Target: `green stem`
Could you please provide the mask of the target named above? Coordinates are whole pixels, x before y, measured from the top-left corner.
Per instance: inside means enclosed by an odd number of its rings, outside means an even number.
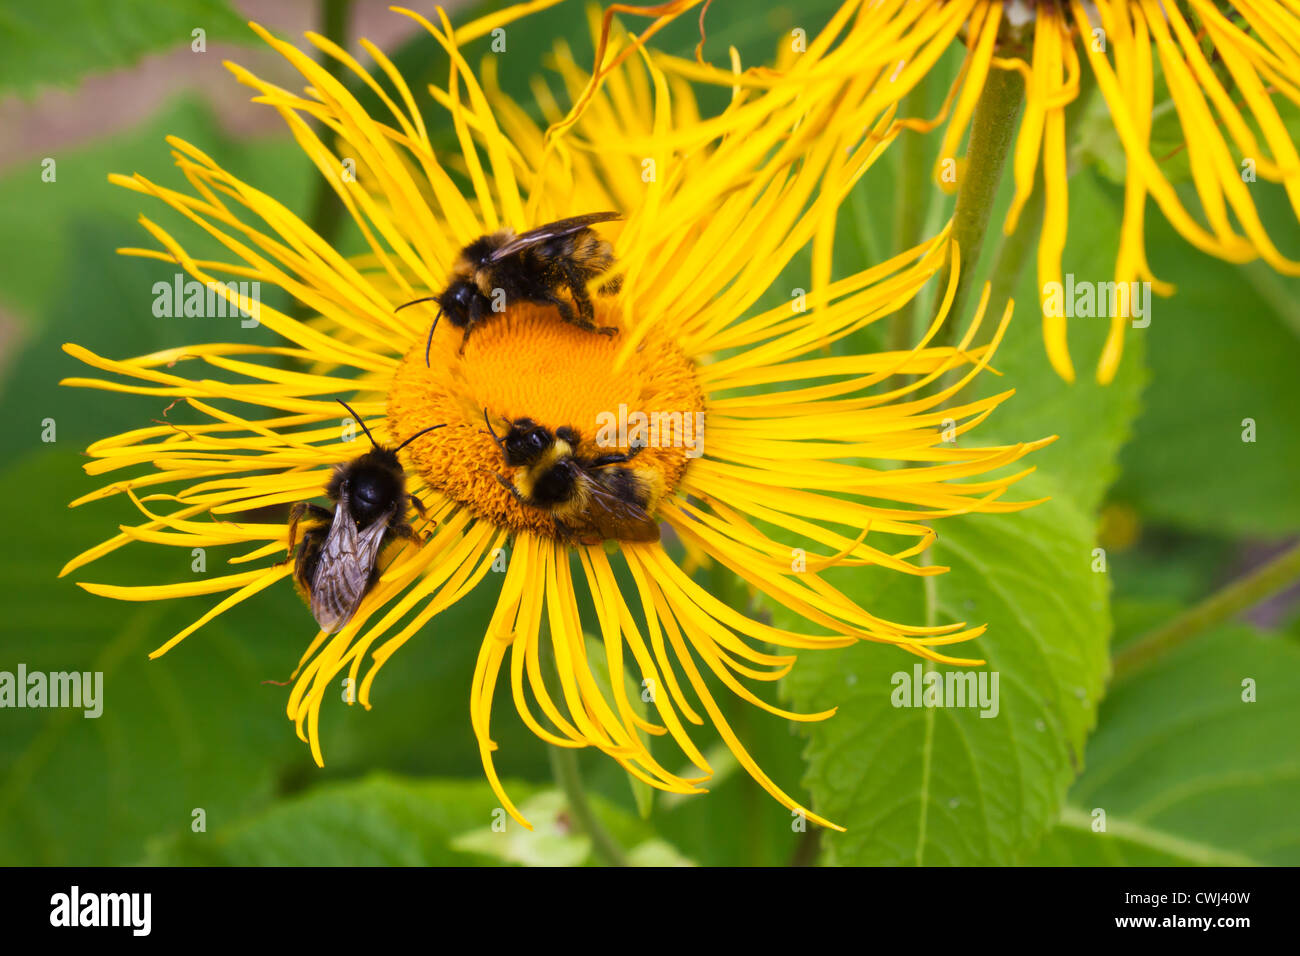
[[[1004,238],[999,248],[990,277],[990,296],[986,317],[992,323],[987,327],[989,331],[995,329],[1008,300],[1012,297],[1024,267],[1032,251],[1036,249],[1042,225],[1045,197],[1041,174],[1033,192],[1023,208],[1017,227],[1013,234]]]
[[[586,834],[591,840],[594,854],[603,865],[621,867],[630,865],[622,848],[598,820],[587,797],[578,760],[578,752],[574,749],[551,746],[549,750],[550,762],[555,779],[565,795],[571,819],[577,828]]]
[[[1125,679],[1148,664],[1202,632],[1223,622],[1246,610],[1300,579],[1300,542],[1278,557],[1218,591],[1200,603],[1134,641],[1114,656],[1112,683]]]
[[[1040,163],[1033,191],[1022,210],[1016,230],[1012,235],[1004,237],[999,247],[990,278],[991,286],[989,303],[986,315],[993,322],[986,327],[989,334],[981,337],[987,340],[1015,290],[1031,251],[1036,249],[1042,226],[1045,201],[1045,190],[1042,165]],[[1091,71],[1085,71],[1080,78],[1080,94],[1066,108],[1066,129],[1077,137],[1071,148],[1068,175],[1073,176],[1079,163],[1079,155],[1082,142],[1078,137],[1083,128],[1086,113],[1097,88],[1096,78]]]
[[[554,779],[565,796],[570,818],[576,828],[590,838],[595,856],[604,866],[629,866],[624,850],[598,820],[587,796],[579,762],[578,749],[553,746],[547,748]],[[543,618],[539,638],[539,652],[544,682],[553,699],[562,699],[562,688],[548,624]]]
[[[990,71],[973,116],[965,170],[956,202],[952,235],[960,250],[960,268],[956,293],[947,318],[936,339],[936,345],[946,345],[955,340],[957,327],[962,318],[972,282],[971,277],[978,264],[992,211],[1024,98],[1023,82],[1017,72],[995,69]],[[944,271],[937,302],[941,307],[944,289],[951,277],[951,259]]]

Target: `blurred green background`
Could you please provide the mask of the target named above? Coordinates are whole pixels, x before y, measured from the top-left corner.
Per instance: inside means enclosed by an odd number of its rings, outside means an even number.
[[[1300,863],[1300,643],[1300,615],[1292,589],[1204,632],[1104,691],[1110,654],[1292,545],[1300,531],[1300,285],[1257,266],[1235,267],[1196,254],[1153,212],[1148,218],[1148,253],[1157,275],[1178,285],[1176,298],[1155,301],[1150,328],[1131,331],[1116,383],[1063,385],[1046,366],[1029,268],[1016,291],[1022,306],[982,391],[1018,390],[973,436],[982,445],[1058,434],[1016,496],[1051,495],[1050,503],[1023,514],[942,521],[934,561],[953,567],[928,596],[919,580],[852,572],[833,580],[884,619],[988,622],[990,631],[970,649],[1001,673],[1002,716],[893,709],[888,704],[889,676],[917,659],[881,645],[803,656],[780,695],[800,708],[841,707],[832,721],[798,728],[721,695],[727,715],[769,776],[850,831],[816,839],[717,748],[713,793],[684,800],[637,796],[617,766],[597,753],[581,755],[598,814],[638,862],[783,865],[788,863],[1089,864]],[[134,0],[112,5],[83,1],[75,56],[53,5],[24,5],[0,30],[0,142],[1,525],[7,606],[0,618],[0,671],[104,671],[104,716],[88,721],[76,710],[0,710],[0,864],[466,864],[591,862],[587,840],[567,825],[543,746],[500,700],[494,720],[500,769],[539,831],[490,832],[495,800],[483,779],[468,717],[469,679],[496,588],[491,579],[407,646],[375,684],[370,712],[337,701],[321,715],[326,767],[318,770],[284,714],[287,678],[312,632],[308,613],[287,585],[262,592],[152,663],[145,654],[208,608],[213,598],[131,605],[88,596],[74,579],[134,585],[190,578],[189,553],[137,544],[59,581],[58,568],[135,513],[115,499],[68,510],[67,502],[106,482],[81,472],[87,443],[160,417],[158,400],[60,388],[56,381],[84,370],[59,348],[70,340],[113,358],[226,336],[213,319],[154,319],[151,286],[175,267],[114,255],[114,247],[151,244],[135,220],[141,212],[177,227],[161,207],[106,182],[108,172],[138,173],[181,188],[163,137],[173,133],[203,148],[236,174],[311,218],[318,178],[268,108],[254,105],[218,64],[224,56],[300,88],[242,24],[250,16],[292,39],[330,14],[311,3]],[[1121,197],[1104,125],[1076,150],[1066,271],[1106,281],[1113,266]],[[840,217],[835,268],[842,275],[897,252],[895,196],[905,153],[895,146],[855,190]],[[714,5],[704,55],[720,63],[733,43],[747,64],[765,61],[793,26],[814,33],[835,5],[819,0],[794,6]],[[584,8],[569,2],[509,30],[502,85],[522,98],[557,37],[591,62]],[[445,55],[380,3],[353,3],[349,31],[381,40],[416,90],[445,75]],[[1279,191],[1259,182],[1257,202],[1284,251],[1300,249],[1300,235]],[[1071,324],[1076,366],[1089,371],[1103,336],[1103,319]],[[658,46],[688,56],[699,36],[694,14],[662,33]],[[951,200],[929,195],[929,234],[943,223]],[[866,329],[853,345],[883,348],[883,334]],[[807,256],[790,266],[791,288],[807,278]],[[1244,678],[1257,682],[1256,702],[1240,700]],[[56,420],[57,442],[42,442],[43,420]],[[191,49],[193,28],[206,30],[206,52]],[[1256,421],[1256,442],[1241,441],[1244,418]],[[56,181],[42,181],[43,159],[56,160]],[[428,100],[426,113],[445,138],[447,126]],[[1097,546],[1106,549],[1106,572],[1093,571]],[[1093,830],[1096,808],[1106,811],[1106,832]]]

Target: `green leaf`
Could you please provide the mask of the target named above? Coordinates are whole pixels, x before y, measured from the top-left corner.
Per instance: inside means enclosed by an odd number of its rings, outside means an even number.
[[[550,790],[535,795],[520,805],[520,812],[535,825],[533,830],[526,829],[498,810],[498,818],[492,826],[483,827],[461,835],[453,841],[453,846],[458,850],[496,859],[504,863],[528,866],[578,866],[588,861],[592,851],[592,842],[586,834],[575,832],[564,815],[566,804],[564,795],[560,791]]]
[[[1037,865],[1300,865],[1300,835],[1294,812],[1300,801],[1300,758],[1295,745],[1295,728],[1300,725],[1300,648],[1294,640],[1264,634],[1246,626],[1230,625],[1204,634],[1112,688],[1101,710],[1099,728],[1088,746],[1088,769],[1074,787],[1060,825],[1026,862]],[[1105,811],[1105,832],[1093,830],[1098,811]],[[1244,701],[1246,680],[1254,681],[1254,702]]]
[[[562,794],[515,780],[505,783],[535,827],[530,832],[509,817],[485,780],[415,780],[374,773],[363,780],[341,784],[327,784],[247,818],[153,842],[146,862],[152,865],[296,866],[301,865],[362,866],[395,865],[407,866],[488,865],[573,866],[590,862],[590,840],[570,828]],[[628,848],[634,865],[690,865],[688,860],[631,816],[596,797],[592,806],[615,838]]]
[[[408,780],[376,773],[363,780],[341,784],[325,784],[243,820],[209,822],[209,832],[191,832],[151,845],[147,861],[151,865],[318,866],[393,866],[493,865],[492,856],[452,846],[455,838],[505,813],[486,782],[475,780]],[[512,782],[511,793],[528,794],[530,787]]]
[[[1178,837],[1152,827],[1109,815],[1104,818],[1105,833],[1099,833],[1092,828],[1101,825],[1101,818],[1079,808],[1067,806],[1057,827],[1044,841],[1036,853],[1023,862],[1028,866],[1120,866],[1124,867],[1173,866],[1247,866],[1257,862],[1237,852]]]
[[[1063,381],[1050,366],[1044,346],[1037,271],[1031,256],[1014,291],[1015,308],[1008,332],[991,363],[1002,376],[984,374],[975,391],[993,395],[1013,388],[1015,392],[971,436],[972,443],[1013,443],[1057,435],[1059,440],[1031,455],[1026,461],[1044,473],[1085,512],[1095,512],[1118,473],[1118,454],[1132,432],[1146,376],[1143,365],[1147,345],[1141,329],[1127,329],[1123,356],[1116,378],[1108,385],[1097,384],[1094,369],[1109,327],[1109,319],[1077,317],[1068,322],[1070,352],[1078,377],[1072,385]],[[1081,171],[1069,180],[1071,219],[1062,265],[1064,274],[1073,274],[1077,282],[1112,282],[1120,219],[1115,199],[1088,171]]]
[[[1124,147],[1104,96],[1096,95],[1089,102],[1079,119],[1080,125],[1078,155],[1100,175],[1113,184],[1123,186],[1126,177],[1127,159]],[[1148,149],[1169,183],[1179,184],[1192,178],[1184,128],[1171,98],[1157,98],[1152,110],[1152,125]]]
[[[1159,217],[1148,218],[1148,243],[1155,275],[1178,286],[1175,298],[1154,301],[1148,352],[1152,380],[1133,440],[1122,455],[1124,474],[1113,495],[1137,508],[1148,520],[1192,531],[1274,538],[1300,530],[1300,497],[1294,493],[1294,476],[1300,469],[1300,422],[1293,410],[1300,407],[1300,311],[1300,281],[1281,277],[1259,262],[1243,269],[1209,257],[1191,248]],[[1300,247],[1300,231],[1292,219],[1288,233],[1275,233],[1282,248]],[[1267,195],[1272,190],[1260,182],[1251,188]],[[1254,441],[1245,440],[1251,423]]]
[[[817,811],[847,829],[847,834],[825,833],[822,840],[829,862],[848,865],[905,864],[983,865],[1007,863],[1040,838],[1057,816],[1061,799],[1078,766],[1106,671],[1105,641],[1109,630],[1105,577],[1090,570],[1091,522],[1063,496],[1022,514],[945,520],[931,560],[953,570],[933,580],[935,618],[940,624],[956,620],[988,623],[988,632],[978,640],[947,651],[988,660],[987,666],[968,669],[998,683],[997,716],[983,717],[981,709],[894,706],[895,689],[903,678],[912,681],[917,658],[891,648],[861,644],[839,651],[803,655],[786,683],[795,706],[806,711],[839,706],[833,719],[806,726],[807,781]],[[848,592],[874,613],[891,620],[919,623],[925,621],[925,584],[893,573],[873,572]],[[959,669],[939,666],[940,674]]]
[[[590,837],[573,829],[564,794],[557,790],[544,790],[520,804],[519,810],[535,827],[530,831],[503,815],[492,825],[464,834],[452,842],[456,849],[473,852],[509,863],[528,866],[562,866],[595,865]],[[597,796],[591,799],[593,811],[614,840],[626,850],[628,862],[635,866],[689,866],[694,864],[665,841],[655,838],[645,825]]]
[[[980,671],[999,674],[999,716],[984,719],[977,710],[893,707],[894,674],[912,675],[915,657],[867,644],[828,654],[804,654],[785,685],[797,708],[840,707],[834,718],[805,726],[807,779],[816,810],[848,828],[848,834],[824,834],[827,860],[853,864],[943,863],[964,864],[1008,863],[1039,840],[1056,819],[1066,788],[1077,772],[1108,666],[1106,648],[1111,628],[1107,575],[1093,572],[1094,519],[1139,406],[1144,342],[1131,332],[1119,373],[1111,386],[1097,386],[1090,372],[1106,333],[1106,320],[1079,319],[1070,324],[1071,350],[1081,371],[1078,383],[1063,383],[1047,362],[1042,340],[1035,271],[1031,262],[1018,280],[1016,312],[993,364],[1005,377],[984,376],[977,391],[986,395],[1014,388],[1016,392],[967,438],[972,444],[1013,443],[1058,434],[1059,440],[1025,460],[1039,471],[1009,494],[1018,500],[1049,494],[1053,500],[1023,513],[941,519],[930,561],[952,569],[934,580],[929,608],[924,582],[879,572],[846,579],[842,587],[876,615],[901,622],[924,623],[930,608],[937,622],[963,621],[989,626],[983,638],[947,651],[989,661]],[[1086,171],[1070,180],[1072,208],[1090,212],[1073,218],[1063,264],[1081,280],[1108,281],[1112,276],[1119,221],[1113,201]]]
[[[57,446],[19,460],[0,475],[0,520],[13,531],[10,547],[0,557],[0,574],[22,599],[13,602],[0,623],[0,670],[102,672],[103,702],[99,718],[86,717],[80,709],[5,710],[0,726],[0,862],[10,865],[128,864],[137,861],[145,838],[188,829],[195,807],[217,818],[243,813],[269,798],[279,786],[283,767],[306,762],[283,715],[284,691],[260,683],[277,675],[294,650],[291,624],[269,604],[260,608],[261,639],[241,640],[238,615],[216,622],[160,661],[150,662],[146,654],[203,611],[205,600],[191,600],[150,605],[109,603],[55,577],[59,566],[79,548],[110,534],[132,509],[125,502],[68,512],[64,502],[87,481],[77,473],[77,456]],[[189,552],[155,549],[135,555],[136,583],[192,577]],[[40,489],[37,504],[60,529],[56,537],[31,519],[33,489]]]
[[[1196,251],[1152,205],[1145,222],[1145,244],[1155,276],[1176,286],[1174,298],[1155,300],[1150,328],[1129,338],[1147,338],[1152,381],[1145,408],[1123,459],[1124,476],[1114,493],[1154,522],[1190,531],[1272,537],[1300,530],[1300,500],[1288,492],[1287,478],[1300,464],[1300,426],[1284,411],[1300,403],[1300,385],[1293,373],[1300,356],[1300,280],[1280,276],[1262,260],[1238,267]],[[1185,132],[1159,77],[1150,151],[1194,218],[1205,222],[1190,172]],[[1116,197],[1124,181],[1126,162],[1103,98],[1096,97],[1084,120],[1085,153]],[[1260,219],[1281,253],[1294,259],[1300,246],[1300,230],[1285,191],[1262,180],[1248,183]],[[1300,114],[1289,104],[1282,104],[1282,120],[1292,134],[1300,130]],[[1242,441],[1247,418],[1255,422],[1255,442]]]
[[[225,0],[116,0],[111,4],[92,0],[64,0],[60,3],[9,3],[0,14],[0,48],[6,52],[0,60],[0,93],[15,90],[28,94],[39,86],[52,84],[69,85],[85,75],[130,65],[149,53],[178,47],[193,48],[195,29],[204,29],[206,46],[220,40],[247,43],[257,39],[240,17]],[[216,53],[194,51],[193,56],[220,56]]]

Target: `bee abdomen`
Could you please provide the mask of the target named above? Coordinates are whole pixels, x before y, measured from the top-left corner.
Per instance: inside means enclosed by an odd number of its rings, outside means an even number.
[[[602,274],[611,268],[615,260],[612,245],[593,230],[588,230],[586,234],[579,236],[574,258],[580,263],[585,274],[592,277]]]

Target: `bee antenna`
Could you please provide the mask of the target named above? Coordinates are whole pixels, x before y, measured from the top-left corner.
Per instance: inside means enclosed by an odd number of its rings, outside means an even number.
[[[395,308],[394,311],[400,311],[412,305],[430,301],[439,301],[439,296],[433,295],[409,301]]]
[[[439,428],[446,427],[444,423],[439,423],[423,429],[407,438],[392,450],[394,454],[417,438],[431,431]]]
[[[486,406],[483,411],[485,423],[487,427],[487,431],[492,437],[497,445],[501,446],[503,441],[492,428],[489,415]]]
[[[377,450],[380,446],[375,440],[362,419],[348,404],[341,399],[336,399],[351,415],[361,427],[374,446]]]
[[[439,319],[443,312],[442,304],[440,295],[432,295],[412,300],[395,308],[394,312],[400,311],[412,305],[427,302],[437,302],[440,307],[430,330],[426,345],[426,367],[430,367],[430,353],[433,334]]]
[[[431,326],[426,344],[426,368],[430,367],[430,352],[433,335],[439,320],[444,311],[440,302],[440,307]]]

